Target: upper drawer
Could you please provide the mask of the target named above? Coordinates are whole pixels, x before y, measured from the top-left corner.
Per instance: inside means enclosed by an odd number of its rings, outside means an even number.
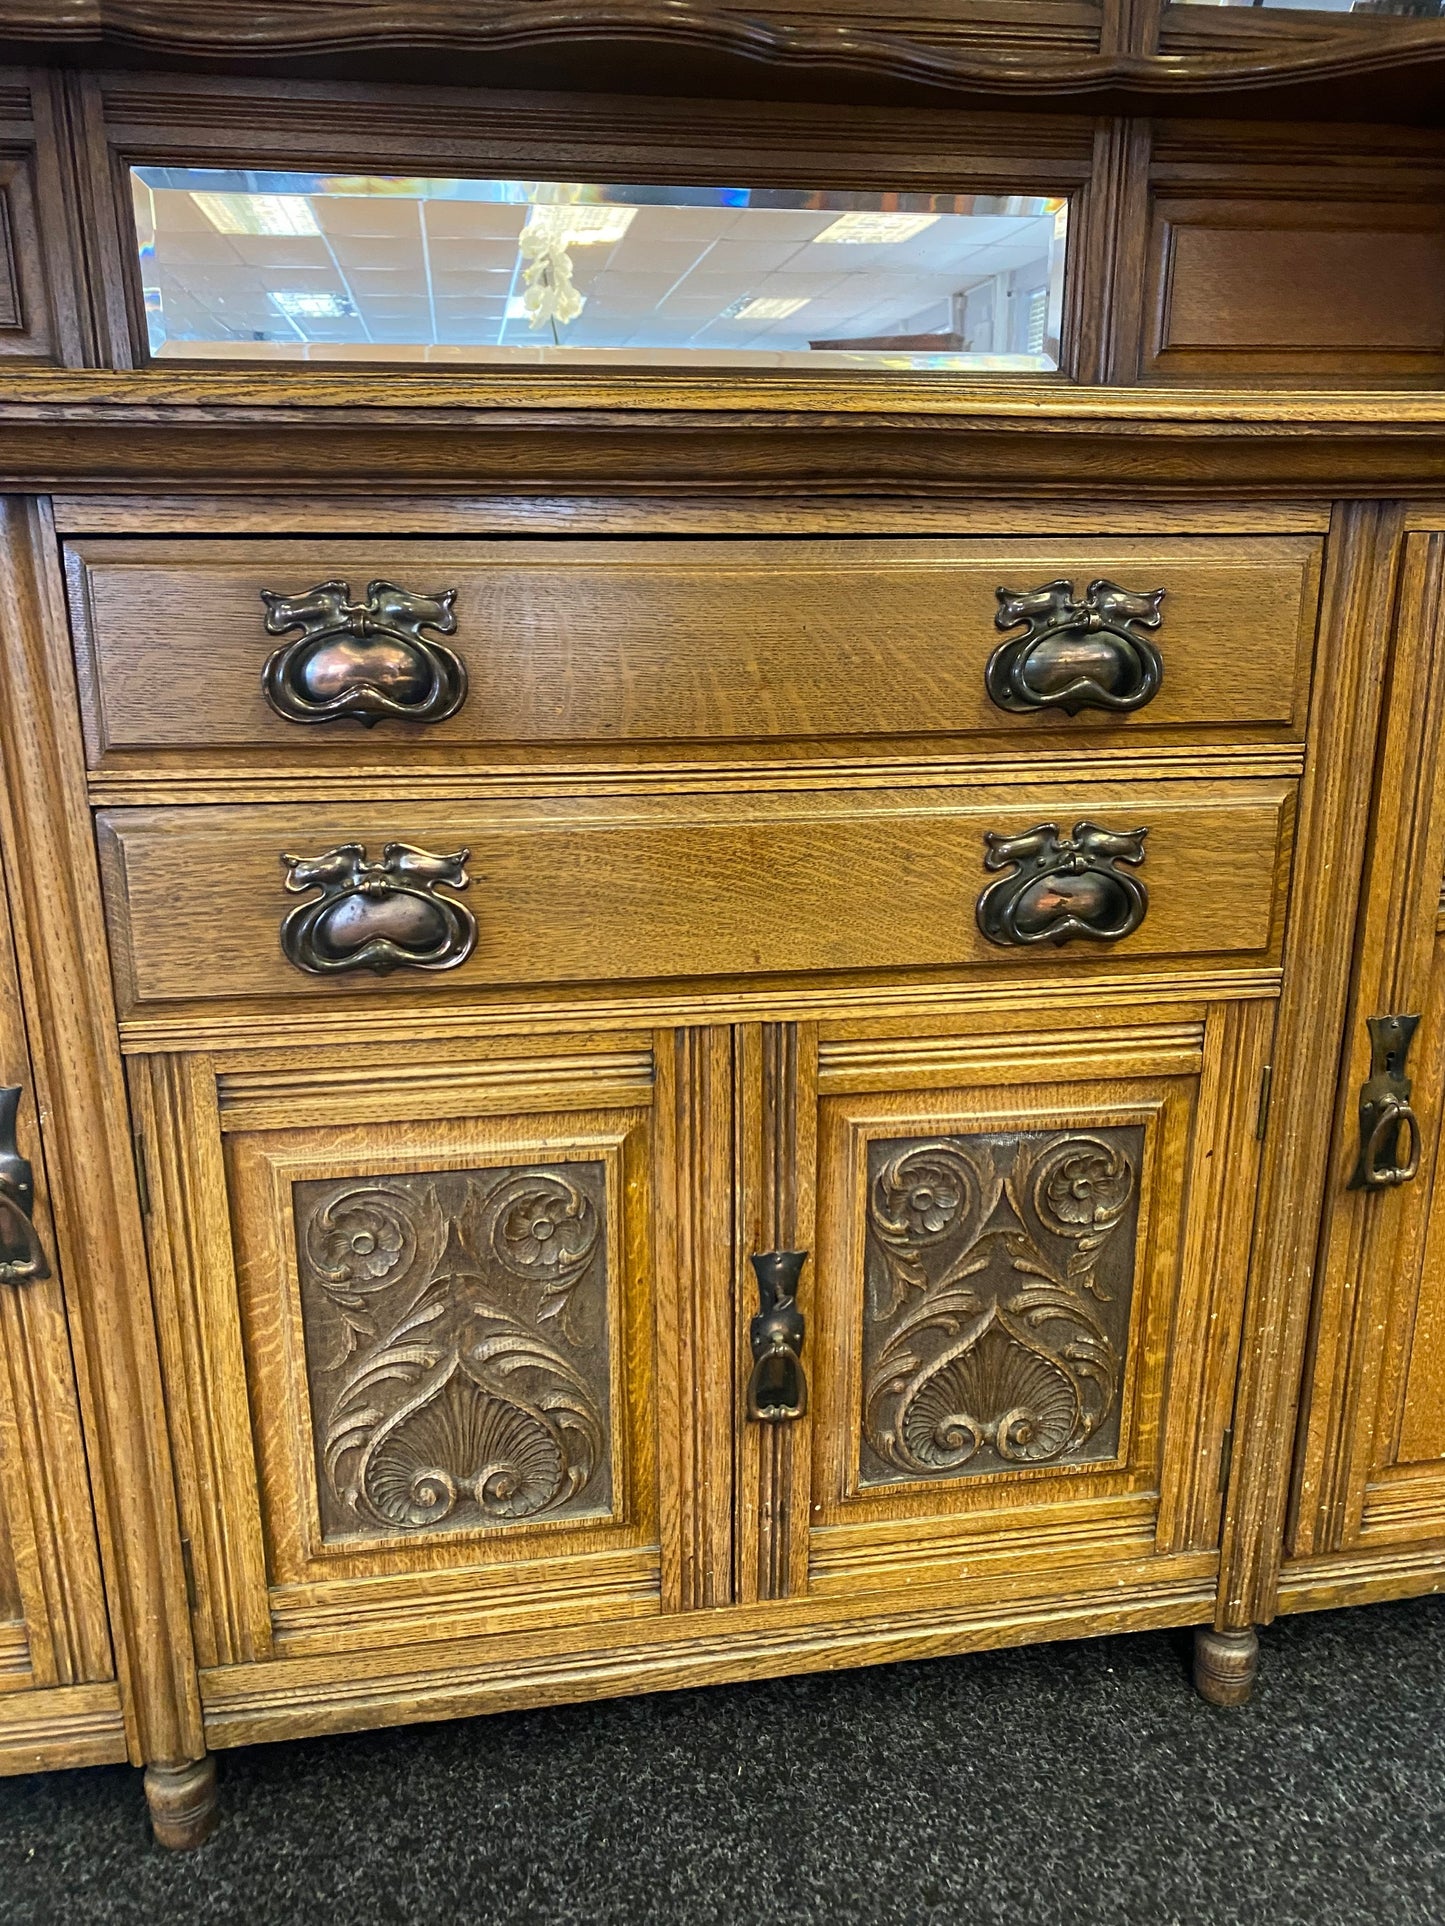
[[[123,1014],[170,1003],[484,993],[590,984],[620,989],[679,979],[814,978],[840,973],[1007,970],[1027,980],[1179,959],[1253,971],[1277,964],[1293,800],[1291,782],[1244,780],[1111,784],[980,785],[413,803],[131,808],[102,811],[98,820],[114,961]],[[1103,939],[1061,927],[1067,913]]]
[[[575,757],[661,744],[862,745],[987,734],[1048,745],[1144,732],[1154,740],[1289,740],[1303,733],[1321,546],[1318,536],[1088,538],[1058,540],[912,539],[552,540],[82,540],[68,554],[89,761],[97,770],[319,767],[356,772],[396,765],[491,763],[547,745]],[[1006,635],[996,625],[1001,589],[1029,599]],[[418,706],[430,720],[375,719],[372,708]],[[993,669],[994,700],[985,682],[990,658],[1006,643],[1019,643]],[[1098,690],[1113,705],[1064,711]],[[1163,589],[1156,627],[1148,599]],[[1153,693],[1151,650],[1163,671]]]

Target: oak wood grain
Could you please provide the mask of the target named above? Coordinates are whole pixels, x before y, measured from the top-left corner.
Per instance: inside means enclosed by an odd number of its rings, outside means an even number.
[[[1147,295],[1150,317],[1143,367],[1146,377],[1176,379],[1310,378],[1354,386],[1376,379],[1436,386],[1445,367],[1445,219],[1435,207],[1362,200],[1347,202],[1208,198],[1161,194],[1154,202]]]
[[[1266,964],[1278,953],[1279,899],[1287,867],[1292,784],[1256,782],[1067,787],[1043,782],[1019,792],[979,787],[891,795],[701,796],[682,806],[666,800],[452,808],[209,809],[105,812],[99,819],[118,984],[125,1011],[196,997],[208,1002],[297,997],[313,1002],[387,998],[396,979],[307,977],[283,956],[276,932],[290,902],[282,886],[282,851],[314,856],[341,843],[404,840],[439,853],[467,847],[481,933],[472,957],[453,973],[456,989],[797,972],[859,971],[962,966],[1052,971],[1062,966],[1031,952],[1013,955],[985,939],[974,920],[986,831],[1017,834],[1040,822],[1100,821],[1116,829],[1146,825],[1150,908],[1137,931],[1109,949],[1106,962],[1209,954]],[[1101,959],[1089,955],[1062,967],[1096,971]]]
[[[1353,948],[1353,939],[1398,562],[1399,518],[1389,507],[1342,507],[1330,543],[1285,957],[1285,976],[1272,1055],[1274,1080],[1261,1175],[1235,1414],[1235,1448],[1226,1502],[1218,1623],[1229,1628],[1267,1621],[1274,1609],[1289,1483],[1289,1456],[1280,1441],[1293,1436],[1314,1276],[1316,1239],[1329,1147],[1319,1121],[1332,1113]]]
[[[1021,1027],[993,1038],[994,1059],[941,1061],[942,1035],[861,1060],[857,1046],[825,1045],[820,1066],[820,1252],[818,1257],[812,1593],[842,1598],[899,1583],[901,1569],[919,1583],[955,1570],[1066,1569],[1078,1557],[1112,1557],[1125,1539],[1153,1548],[1164,1501],[1159,1553],[1168,1554],[1193,1452],[1215,1450],[1224,1417],[1201,1398],[1198,1381],[1210,1367],[1205,1353],[1223,1351],[1226,1371],[1240,1302],[1207,1311],[1216,1280],[1188,1252],[1205,1233],[1213,1211],[1194,1174],[1241,1161],[1223,1138],[1233,1116],[1228,1094],[1210,1088],[1209,1111],[1224,1105],[1220,1122],[1195,1120],[1200,1061],[1195,1031],[1099,1029],[1086,1038],[1108,1067],[1056,1059],[1046,1041]],[[860,1437],[865,1400],[859,1334],[878,1306],[863,1301],[869,1194],[867,1145],[875,1139],[933,1142],[990,1130],[1091,1132],[1143,1125],[1131,1322],[1122,1346],[1118,1446],[1096,1462],[1005,1466],[966,1477],[869,1484],[860,1478]],[[1201,1548],[1217,1526],[1217,1513],[1201,1525]]]
[[[1440,1536],[1440,1513],[1402,1520],[1387,1491],[1376,1494],[1380,1478],[1441,1456],[1441,1318],[1438,1126],[1445,1076],[1437,1043],[1445,1010],[1445,963],[1438,926],[1441,878],[1445,873],[1445,770],[1439,751],[1445,704],[1445,539],[1415,532],[1404,543],[1358,953],[1342,1050],[1303,1421],[1293,1498],[1290,1553],[1306,1558],[1355,1546],[1393,1512],[1386,1535]],[[1366,1017],[1389,1011],[1415,1012],[1424,1018],[1409,1067],[1425,1136],[1420,1174],[1412,1185],[1378,1193],[1346,1189],[1359,1147],[1358,1088],[1370,1071]]]
[[[1158,1562],[1146,1572],[1134,1558],[1080,1564],[1067,1591],[1054,1573],[1040,1585],[1024,1577],[915,1587],[904,1610],[889,1593],[853,1600],[842,1617],[835,1601],[775,1601],[717,1611],[702,1621],[691,1613],[630,1626],[623,1645],[612,1627],[579,1628],[560,1639],[553,1634],[455,1642],[430,1654],[437,1663],[396,1669],[391,1654],[283,1661],[204,1674],[208,1738],[218,1747],[288,1736],[399,1724],[503,1709],[583,1700],[854,1665],[897,1662],[1041,1640],[1204,1622],[1210,1609],[1213,1557],[1196,1554]]]
[[[1299,739],[1315,617],[1319,544],[1304,536],[1149,541],[788,541],[426,544],[380,537],[365,543],[87,542],[70,547],[68,561],[89,758],[102,777],[117,762],[132,771],[147,752],[166,752],[168,773],[246,764],[338,773],[360,758],[464,769],[500,746],[947,737],[980,732],[1037,744],[1038,753],[1211,726],[1234,741]],[[470,689],[459,714],[438,723],[303,726],[277,715],[263,697],[260,668],[278,645],[264,630],[263,588],[294,594],[336,579],[397,581],[419,593],[455,588],[457,632],[449,644],[467,665]],[[987,699],[983,669],[999,642],[996,589],[1030,590],[1062,577],[1084,588],[1101,576],[1141,592],[1166,590],[1157,642],[1166,663],[1161,692],[1138,712],[1008,715]]]
[[[4,755],[0,815],[22,994],[31,1022],[31,1053],[61,1182],[52,1195],[56,1241],[64,1277],[96,1498],[100,1544],[131,1756],[138,1761],[177,1762],[200,1756],[200,1717],[161,1387],[114,1010],[104,973],[95,967],[106,947],[89,826],[53,532],[42,504],[0,498],[0,596],[8,616],[0,626],[0,736],[27,753]]]

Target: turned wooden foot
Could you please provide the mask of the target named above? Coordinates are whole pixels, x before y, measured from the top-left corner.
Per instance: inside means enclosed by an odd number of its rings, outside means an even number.
[[[1258,1637],[1252,1628],[1222,1631],[1207,1627],[1197,1627],[1194,1636],[1194,1684],[1205,1701],[1218,1706],[1236,1706],[1247,1702],[1252,1695],[1258,1662]]]
[[[200,1760],[174,1765],[152,1764],[145,1769],[144,1783],[154,1838],[159,1845],[174,1850],[185,1850],[200,1846],[214,1830],[218,1819],[215,1760],[209,1754]]]

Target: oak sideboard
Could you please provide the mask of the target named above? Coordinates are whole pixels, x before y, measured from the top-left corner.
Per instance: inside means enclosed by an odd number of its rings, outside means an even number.
[[[1445,1207],[1434,1209],[1445,1035],[1445,18],[1083,0],[945,0],[876,22],[844,0],[542,8],[501,0],[254,9],[79,0],[61,24],[0,0],[0,970],[0,1771],[131,1760],[162,1845],[198,1845],[216,1821],[215,1753],[280,1738],[1142,1628],[1193,1627],[1199,1691],[1241,1704],[1274,1615],[1435,1591],[1445,1580]]]

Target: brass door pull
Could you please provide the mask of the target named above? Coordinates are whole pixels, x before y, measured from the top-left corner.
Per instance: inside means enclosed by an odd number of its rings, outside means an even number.
[[[34,1195],[32,1165],[19,1154],[16,1144],[16,1121],[22,1087],[0,1087],[0,1281],[17,1283],[48,1279],[51,1270],[33,1223]]]
[[[755,1362],[746,1389],[746,1414],[749,1420],[760,1422],[783,1422],[801,1418],[807,1410],[807,1381],[801,1355],[806,1323],[796,1301],[797,1284],[808,1254],[805,1250],[756,1253],[750,1258],[758,1281],[761,1309],[750,1321],[750,1342]]]
[[[1061,945],[1080,938],[1104,942],[1118,941],[1138,928],[1148,909],[1146,885],[1130,872],[1144,862],[1147,828],[1115,832],[1088,822],[1078,822],[1069,836],[1060,835],[1058,824],[1046,823],[1016,835],[986,831],[984,869],[1009,872],[983,889],[976,902],[977,923],[987,940],[1001,946]]]
[[[468,690],[465,666],[451,650],[421,634],[424,628],[446,635],[456,632],[455,589],[419,595],[384,580],[369,582],[365,602],[352,602],[349,582],[332,580],[296,596],[263,589],[266,631],[273,636],[300,630],[298,638],[274,651],[264,666],[261,683],[267,703],[284,720],[312,724],[348,718],[368,728],[387,718],[423,723],[443,721],[459,709]]]
[[[477,923],[468,907],[441,889],[463,890],[468,886],[467,849],[439,856],[400,842],[385,844],[379,863],[369,863],[363,844],[340,845],[312,859],[283,853],[286,890],[294,894],[320,893],[290,911],[279,926],[282,951],[296,967],[311,974],[330,974],[365,969],[383,974],[402,967],[433,971],[455,968],[470,956],[477,940]]]
[[[1361,1087],[1359,1099],[1360,1153],[1347,1188],[1373,1190],[1394,1187],[1411,1180],[1418,1172],[1421,1146],[1420,1126],[1410,1103],[1411,1083],[1405,1073],[1405,1060],[1421,1017],[1413,1015],[1380,1015],[1366,1019],[1371,1041],[1371,1074]],[[1402,1136],[1406,1148],[1402,1158]]]
[[[987,694],[998,708],[1017,714],[1057,708],[1072,716],[1086,708],[1122,714],[1143,708],[1157,695],[1163,679],[1163,660],[1149,633],[1160,628],[1163,589],[1137,594],[1103,578],[1089,583],[1084,598],[1076,600],[1072,582],[1060,579],[1027,593],[998,588],[995,627],[1005,632],[1022,626],[1024,633],[1001,644],[990,658],[985,675]]]

